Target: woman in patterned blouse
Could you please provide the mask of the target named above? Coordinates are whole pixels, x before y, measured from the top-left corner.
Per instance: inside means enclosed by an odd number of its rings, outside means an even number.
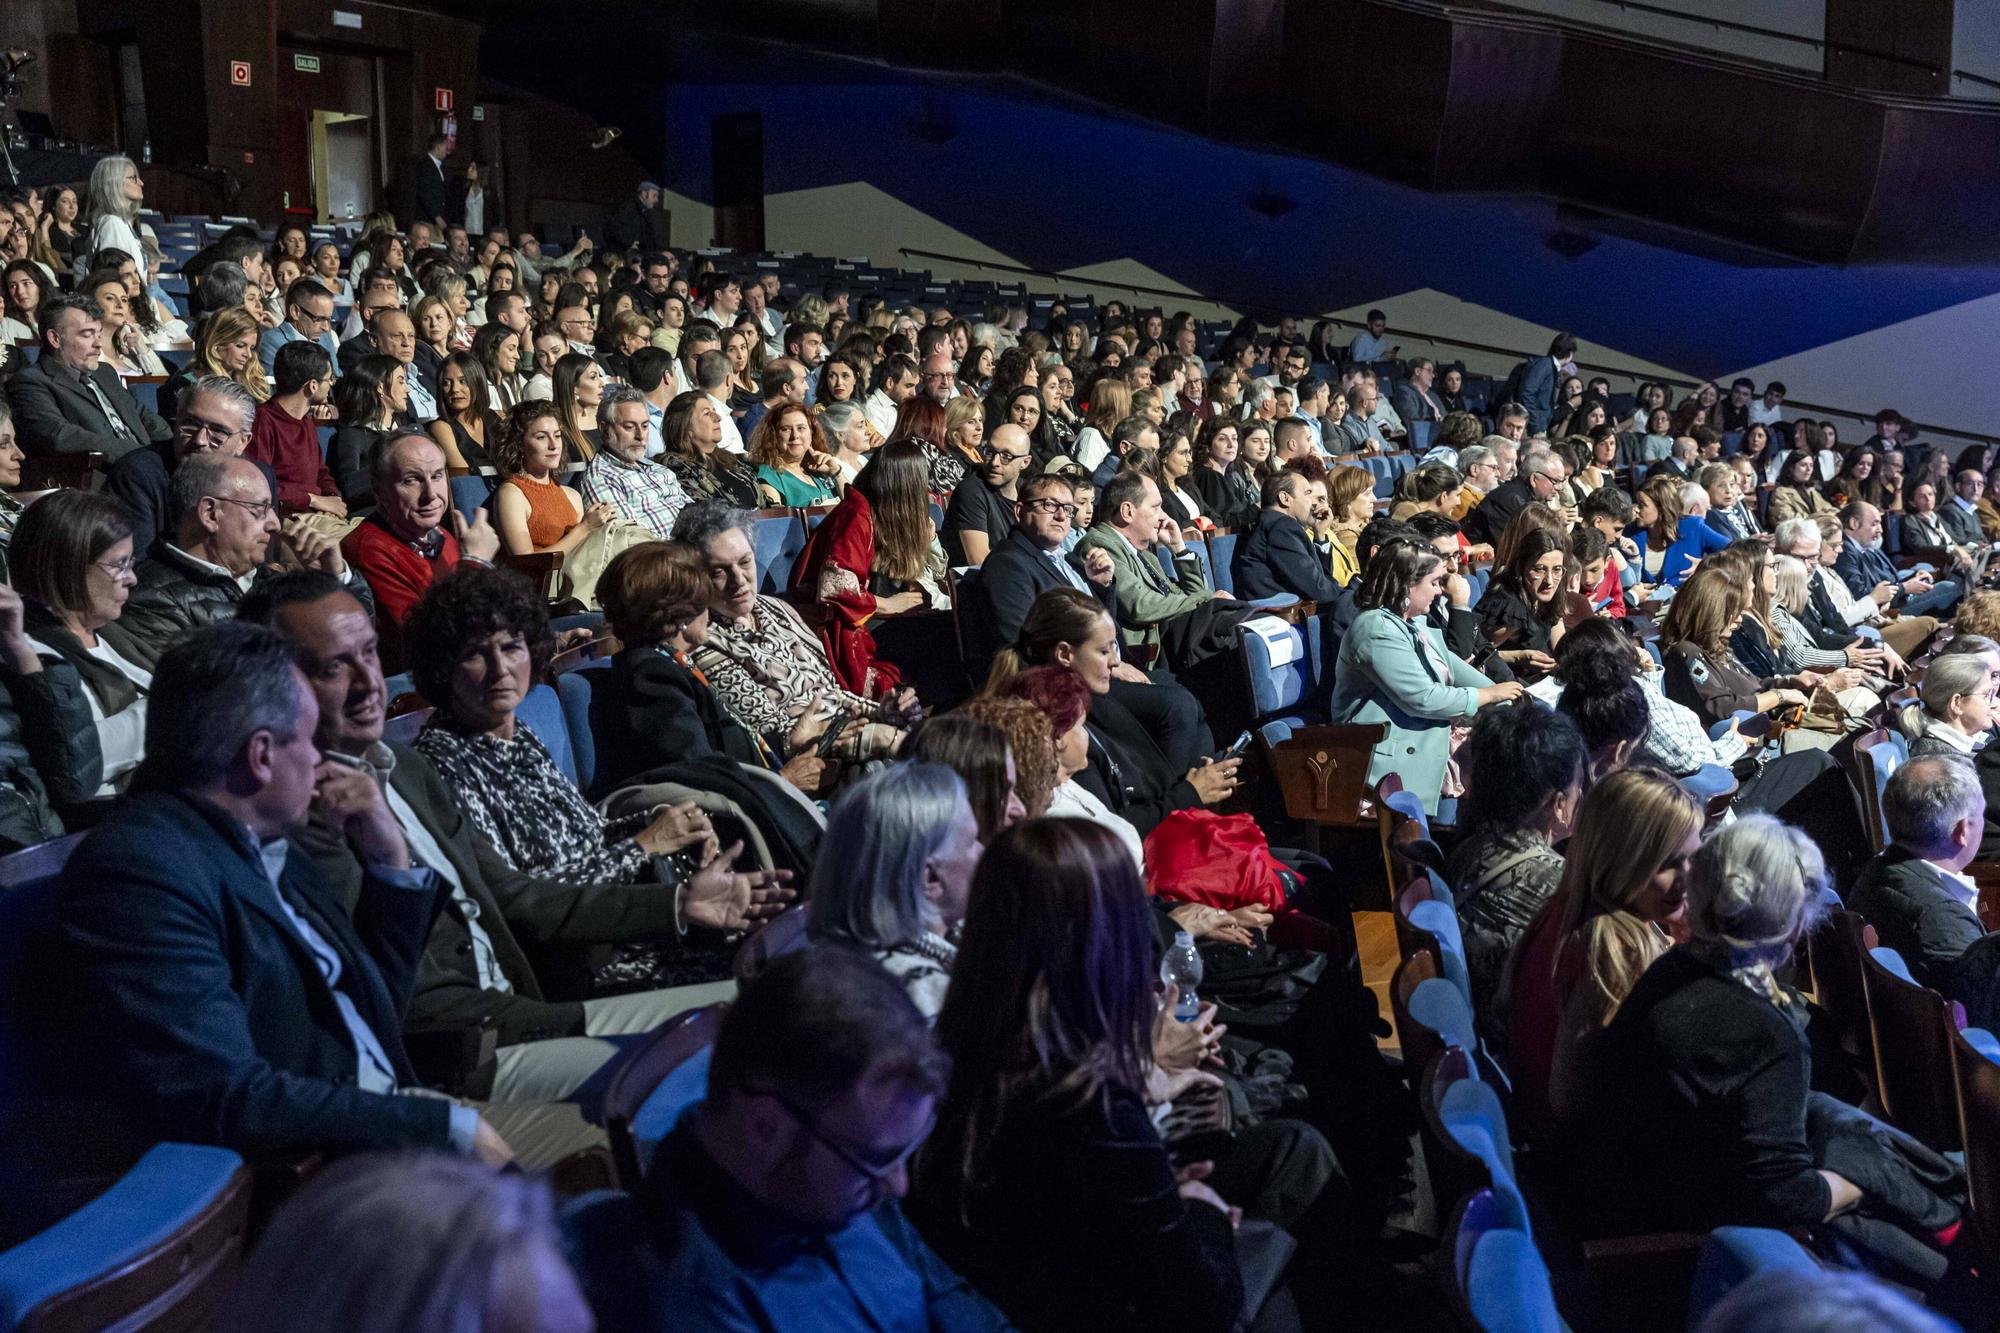
[[[870,699],[843,688],[818,637],[793,607],[778,598],[760,595],[749,514],[722,501],[700,500],[685,508],[675,526],[675,538],[701,551],[709,572],[710,622],[705,642],[695,648],[691,659],[732,715],[781,753],[788,753],[785,742],[802,717],[848,715],[829,757],[852,763],[885,758],[897,752],[922,711],[909,687],[900,687],[883,700]]]
[[[743,507],[754,507],[760,502],[753,468],[742,458],[722,448],[722,418],[712,399],[702,392],[692,390],[675,397],[664,410],[661,431],[665,452],[661,460],[673,473],[689,496],[718,498]]]
[[[681,883],[718,861],[714,835],[707,818],[690,802],[614,821],[606,820],[556,765],[542,742],[515,714],[553,646],[545,608],[523,578],[505,571],[468,564],[433,586],[406,620],[405,639],[417,688],[436,709],[414,746],[432,762],[474,825],[515,869],[581,881]]]

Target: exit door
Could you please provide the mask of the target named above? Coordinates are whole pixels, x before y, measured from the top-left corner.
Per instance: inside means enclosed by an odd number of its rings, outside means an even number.
[[[376,61],[369,56],[317,47],[281,45],[279,49],[278,87],[281,177],[286,209],[295,213],[310,212],[318,222],[360,217],[374,210],[381,195],[379,170],[381,125]]]

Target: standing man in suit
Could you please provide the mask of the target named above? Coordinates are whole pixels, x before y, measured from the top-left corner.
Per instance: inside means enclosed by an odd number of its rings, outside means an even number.
[[[636,247],[645,252],[665,252],[670,244],[667,215],[660,209],[661,187],[652,181],[641,181],[633,197],[629,198],[610,215],[605,224],[605,238],[608,249],[623,251]]]
[[[1964,869],[1978,854],[1984,830],[1986,803],[1979,777],[1968,757],[1953,755],[1911,759],[1891,777],[1883,797],[1892,844],[1865,867],[1850,895],[1851,906],[1875,926],[1883,946],[1895,949],[1909,965],[1913,980],[1965,1005],[1971,1024],[1982,1027],[1994,1021],[1995,977],[2000,968],[2000,942],[1986,933],[1977,916],[1978,889]]]
[[[1113,565],[1121,643],[1128,648],[1144,647],[1157,655],[1163,644],[1163,626],[1173,618],[1190,612],[1213,599],[1231,597],[1230,593],[1209,589],[1199,558],[1187,546],[1179,525],[1164,513],[1158,488],[1151,478],[1133,471],[1121,471],[1100,490],[1096,521],[1076,548],[1083,559],[1093,550],[1105,551]],[[1171,553],[1177,573],[1170,581],[1153,553],[1160,548]]]
[[[1338,599],[1342,588],[1332,580],[1326,558],[1317,551],[1305,526],[1313,502],[1310,485],[1302,475],[1288,471],[1275,474],[1264,482],[1261,497],[1262,507],[1253,526],[1238,541],[1232,562],[1233,583],[1243,597],[1253,599],[1290,595],[1330,609]]]
[[[444,165],[451,152],[452,140],[444,134],[432,134],[427,141],[426,153],[415,161],[410,171],[409,196],[405,211],[405,227],[412,228],[419,222],[427,223],[438,232],[443,232],[451,205],[451,189]],[[413,235],[412,250],[416,249]],[[419,256],[413,253],[412,262]]]
[[[69,859],[56,897],[49,960],[64,1021],[64,1064],[85,1091],[115,1105],[155,1139],[219,1144],[249,1156],[403,1148],[457,1149],[498,1166],[514,1156],[502,1134],[473,1107],[421,1095],[400,1037],[400,1017],[416,979],[440,886],[434,873],[414,868],[406,842],[372,781],[324,763],[314,742],[319,706],[282,640],[261,627],[226,621],[198,632],[159,662],[137,795],[96,827]],[[289,839],[308,817],[346,845],[362,870],[355,903],[336,901]],[[571,1112],[553,1160],[602,1137]]]
[[[37,361],[14,374],[7,382],[6,393],[24,450],[31,456],[100,451],[112,461],[144,445],[165,443],[174,434],[166,421],[134,399],[110,368],[102,364],[102,312],[95,302],[85,295],[58,295],[44,304],[41,313],[41,355]]]
[[[1528,412],[1527,433],[1531,435],[1546,434],[1556,403],[1556,396],[1563,376],[1572,372],[1577,340],[1570,333],[1560,333],[1552,340],[1547,356],[1530,359],[1521,370],[1519,400]]]

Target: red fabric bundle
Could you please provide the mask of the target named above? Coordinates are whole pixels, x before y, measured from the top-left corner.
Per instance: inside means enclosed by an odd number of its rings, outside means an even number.
[[[1145,838],[1146,886],[1150,893],[1167,901],[1193,903],[1227,911],[1254,905],[1280,914],[1289,904],[1280,873],[1283,864],[1272,855],[1263,831],[1249,815],[1220,815],[1203,808],[1173,812]]]

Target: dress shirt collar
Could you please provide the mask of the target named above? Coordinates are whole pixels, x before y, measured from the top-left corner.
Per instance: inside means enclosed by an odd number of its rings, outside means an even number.
[[[1976,503],[1967,500],[1963,497],[1954,493],[1951,500],[1961,511],[1969,513],[1977,513]]]
[[[341,753],[329,749],[324,752],[326,758],[352,768],[369,771],[380,783],[386,784],[396,767],[396,757],[393,751],[385,742],[377,740],[358,755]]]
[[[225,567],[195,555],[171,543],[166,543],[166,549],[184,562],[201,570],[220,575],[231,580],[242,590],[247,591],[256,571],[252,570],[239,575]]]
[[[1937,873],[1945,889],[1977,915],[1979,890],[1975,880],[1960,871],[1935,861],[1926,861],[1927,865]]]

